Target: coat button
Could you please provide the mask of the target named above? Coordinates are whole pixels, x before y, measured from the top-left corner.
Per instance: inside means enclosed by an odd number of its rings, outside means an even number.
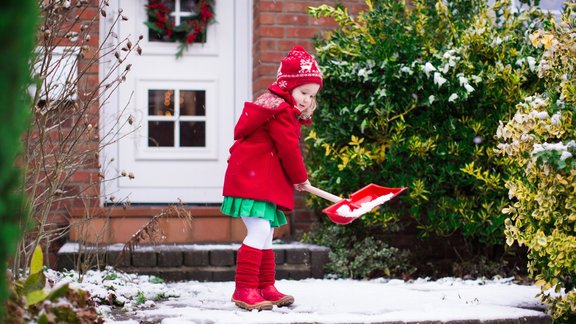
[[[274,152],[270,152],[272,157],[273,155],[274,157]]]

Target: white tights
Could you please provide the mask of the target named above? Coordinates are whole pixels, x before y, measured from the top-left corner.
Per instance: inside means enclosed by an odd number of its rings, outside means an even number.
[[[255,217],[241,217],[247,229],[247,235],[242,244],[244,244],[257,249],[271,249],[274,231],[274,228],[271,227],[270,221],[261,218]]]

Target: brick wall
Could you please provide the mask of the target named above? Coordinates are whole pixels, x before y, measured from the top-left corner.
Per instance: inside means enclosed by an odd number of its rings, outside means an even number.
[[[324,4],[335,5],[338,1],[298,0],[289,1],[273,0],[254,0],[253,5],[253,88],[255,96],[263,91],[274,81],[280,59],[295,45],[301,45],[309,51],[314,54],[313,36],[322,35],[337,25],[332,19],[326,18],[315,19],[307,13],[308,7]],[[76,199],[63,203],[59,203],[53,207],[53,221],[58,224],[67,224],[71,208],[85,208],[87,203],[90,207],[97,205],[99,201],[99,169],[98,160],[95,155],[91,160],[86,161],[83,169],[73,175],[65,190],[76,195]],[[99,84],[97,64],[91,64],[92,60],[97,53],[99,39],[106,35],[98,35],[100,13],[98,7],[98,0],[90,0],[90,7],[78,14],[80,19],[78,26],[82,24],[90,24],[91,39],[88,45],[89,49],[79,61],[78,70],[83,76],[79,86],[79,102],[86,102],[92,100],[83,93],[89,93]],[[292,232],[297,237],[309,229],[316,217],[312,211],[305,208],[305,194],[296,194],[296,210],[290,215]],[[99,111],[98,101],[91,103],[87,116],[93,125],[98,125]],[[364,8],[364,0],[346,1],[346,6],[353,14]],[[98,141],[96,137],[87,142],[87,150],[91,147],[95,150]]]
[[[280,61],[294,45],[299,45],[314,54],[314,35],[321,36],[338,25],[330,18],[322,18],[316,19],[307,13],[309,7],[316,7],[323,4],[336,5],[337,1],[299,0],[286,1],[276,0],[254,0],[253,69],[253,91],[255,97],[265,91],[267,87],[275,81],[276,73]],[[292,235],[297,238],[309,229],[317,217],[314,212],[305,207],[306,194],[297,192],[295,211],[290,215]],[[345,5],[352,14],[357,13],[365,8],[365,2],[361,0],[346,1]],[[321,101],[318,106],[321,108]]]
[[[43,215],[37,210],[46,205],[50,208],[50,214],[47,220],[41,220],[46,224],[46,230],[52,230],[56,227],[67,227],[69,219],[68,208],[77,207],[96,206],[99,202],[99,174],[98,158],[95,153],[98,148],[98,133],[97,128],[99,121],[98,101],[99,69],[98,57],[100,12],[98,0],[90,0],[87,6],[78,7],[74,5],[58,11],[58,19],[42,19],[38,29],[45,34],[39,33],[38,46],[42,54],[46,48],[73,48],[80,50],[78,59],[77,72],[79,79],[76,89],[76,97],[75,101],[60,100],[64,98],[56,95],[48,100],[40,98],[34,118],[32,131],[27,139],[29,173],[37,172],[39,176],[29,175],[27,179],[28,188],[32,188],[34,183],[40,183],[35,192],[34,213],[33,217],[40,219]],[[63,193],[51,204],[44,204],[50,181],[44,177],[55,178],[55,165],[61,163],[64,169],[60,178],[65,180],[63,186],[50,184]],[[67,75],[61,72],[52,72],[59,65],[60,53],[57,49],[51,59],[50,72],[60,84]],[[50,252],[55,252],[63,242],[53,242],[47,247]],[[80,165],[80,172],[68,173],[72,165]],[[54,265],[54,253],[49,253],[47,262]],[[95,125],[93,132],[85,132],[87,124]],[[78,37],[68,37],[64,35],[77,31]],[[65,153],[74,145],[73,154]],[[73,58],[76,54],[64,54]],[[34,129],[40,125],[42,130]],[[49,167],[43,169],[42,163]],[[37,113],[45,108],[44,113]],[[40,155],[45,157],[43,163]]]

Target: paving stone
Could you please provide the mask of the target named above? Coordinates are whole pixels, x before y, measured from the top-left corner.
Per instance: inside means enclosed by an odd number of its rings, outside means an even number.
[[[310,258],[311,276],[314,278],[323,278],[325,273],[324,269],[326,264],[329,262],[329,249],[328,248],[324,249],[314,249],[310,251]]]
[[[287,249],[286,252],[286,263],[291,264],[309,264],[310,262],[310,254],[308,249],[298,248],[294,249]]]
[[[225,268],[217,269],[213,269],[212,272],[212,280],[218,282],[230,281],[234,281],[235,277],[235,269],[233,268],[227,267]]]
[[[135,267],[153,267],[157,265],[157,256],[156,252],[150,251],[138,251],[136,249],[132,255],[132,265]]]
[[[284,249],[276,249],[274,250],[275,254],[275,258],[276,264],[284,264],[286,259],[285,254],[286,256],[286,250]]]
[[[217,266],[233,266],[235,263],[234,251],[229,249],[225,249],[223,250],[214,250],[210,251],[209,256],[210,254],[210,265]]]
[[[106,252],[106,264],[115,267],[127,267],[131,266],[131,255],[129,251],[128,251],[122,255],[120,251],[115,251],[117,250],[111,251],[110,250]]]
[[[184,260],[184,265],[187,266],[208,266],[209,264],[209,250],[205,250],[200,249],[196,250],[188,250],[183,252]]]
[[[182,265],[183,263],[183,255],[181,251],[179,250],[163,250],[158,253],[158,266],[161,267],[177,267]]]
[[[78,254],[72,253],[59,253],[58,255],[57,266],[57,270],[61,271],[66,270],[71,270],[75,268],[75,263],[77,255]]]
[[[185,275],[186,279],[186,280],[207,281],[213,281],[213,270],[209,269],[201,268],[190,271],[186,271]]]

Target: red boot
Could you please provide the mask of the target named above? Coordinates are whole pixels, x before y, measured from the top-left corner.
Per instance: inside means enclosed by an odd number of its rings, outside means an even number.
[[[269,310],[273,308],[272,303],[261,296],[258,287],[258,282],[260,267],[262,259],[262,251],[243,244],[239,249],[237,255],[237,262],[235,282],[236,286],[231,301],[235,303],[238,307],[249,310],[255,309],[260,310]]]
[[[294,303],[294,297],[280,293],[275,287],[275,255],[273,249],[268,249],[266,250],[262,250],[262,259],[260,268],[259,285],[261,295],[266,300],[279,307],[290,305]]]

